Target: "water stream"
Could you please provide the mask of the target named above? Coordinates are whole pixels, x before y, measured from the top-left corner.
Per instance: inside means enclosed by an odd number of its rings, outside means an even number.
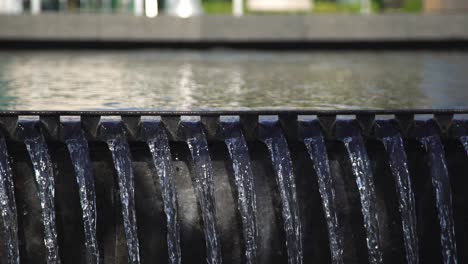
[[[232,161],[236,188],[238,196],[238,209],[241,216],[243,237],[245,245],[245,253],[246,263],[251,264],[256,263],[257,238],[256,213],[256,197],[254,187],[254,182],[250,159],[249,151],[238,121],[227,121],[221,123],[221,124],[225,137],[224,141],[228,149],[230,157]]]
[[[94,178],[92,172],[92,167],[89,152],[88,143],[80,126],[81,122],[63,122],[63,127],[65,140],[70,156],[74,168],[76,180],[79,188],[80,203],[81,205],[84,227],[86,254],[86,262],[90,264],[96,264],[100,262],[99,251],[96,233],[96,223],[97,219],[96,206],[96,198],[94,182]]]
[[[189,147],[193,162],[194,174],[194,183],[199,204],[202,212],[203,226],[206,243],[207,257],[207,263],[212,264],[217,264],[222,263],[221,246],[216,225],[216,215],[214,195],[213,171],[207,141],[200,122],[190,122],[182,122],[186,138],[186,141]]]
[[[462,136],[458,139],[460,139],[460,141],[462,144],[465,150],[465,151],[467,154],[468,156],[468,136]]]
[[[282,208],[283,224],[286,235],[286,244],[289,264],[298,264],[303,262],[302,234],[298,203],[297,198],[295,182],[295,176],[293,170],[293,165],[290,156],[287,142],[277,122],[267,121],[260,121],[260,124],[262,132],[261,139],[267,145],[276,176],[276,180],[280,194]]]
[[[308,124],[315,131],[311,132],[315,135],[305,136],[304,141],[310,157],[313,163],[313,166],[316,173],[318,182],[320,195],[322,199],[322,204],[326,219],[330,244],[331,257],[332,263],[338,264],[339,263],[343,263],[343,250],[344,252],[343,238],[338,221],[336,203],[334,181],[331,175],[327,151],[324,139],[317,123],[313,121]]]
[[[165,214],[166,214],[167,228],[167,242],[169,259],[169,263],[174,264],[179,264],[181,261],[180,236],[178,221],[177,206],[176,193],[174,183],[174,170],[173,170],[171,154],[167,136],[160,122],[143,122],[143,127],[146,137],[146,141],[150,150],[157,173],[157,175],[153,175],[153,179],[156,183],[158,181],[161,187]]]
[[[376,204],[376,198],[373,177],[369,159],[366,150],[364,141],[358,129],[352,121],[343,120],[342,123],[344,129],[348,130],[348,135],[340,138],[344,144],[350,159],[352,168],[353,176],[354,174],[360,196],[361,204],[361,209],[364,221],[364,226],[366,231],[369,262],[372,263],[383,263],[381,248],[380,250],[380,241],[378,220]]]
[[[390,166],[395,182],[402,224],[404,242],[406,255],[406,259],[408,263],[419,263],[419,256],[418,241],[416,223],[416,207],[407,162],[407,158],[402,138],[399,132],[390,121],[378,121],[376,124],[376,129],[380,132],[385,134],[380,137],[388,154]]]
[[[134,190],[134,179],[129,146],[124,132],[120,122],[106,122],[101,124],[106,136],[106,141],[108,146],[111,151],[118,180],[120,198],[122,207],[122,213],[126,239],[128,252],[129,263],[140,263],[139,248],[139,244],[137,230]]]
[[[54,175],[52,162],[49,155],[46,141],[39,129],[37,121],[27,121],[20,123],[24,140],[24,141],[32,163],[42,211],[42,218],[44,226],[44,242],[47,253],[47,263],[49,264],[60,263],[59,248],[57,238],[55,207],[54,199],[55,195]]]
[[[430,168],[430,172],[432,183],[434,189],[436,201],[436,206],[439,220],[440,230],[440,236],[443,259],[444,263],[458,263],[457,255],[455,234],[452,207],[452,197],[444,149],[440,137],[437,135],[427,135],[419,138],[420,143],[423,145],[427,153],[427,158]]]
[[[2,219],[2,232],[4,235],[4,241],[7,251],[9,264],[19,264],[20,260],[18,242],[18,234],[17,211],[14,193],[14,188],[13,177],[10,165],[6,143],[3,135],[0,135],[0,212]]]

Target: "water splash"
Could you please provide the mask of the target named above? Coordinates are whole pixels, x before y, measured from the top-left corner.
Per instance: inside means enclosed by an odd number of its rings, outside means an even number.
[[[343,254],[344,250],[343,241],[343,236],[340,229],[337,214],[334,182],[330,172],[329,162],[326,148],[323,136],[321,134],[318,124],[314,121],[308,123],[315,135],[307,136],[304,138],[304,142],[308,151],[310,157],[313,163],[313,166],[316,173],[319,186],[319,191],[322,199],[322,203],[328,228],[328,233],[330,244],[331,257],[332,263],[338,264],[339,263],[343,263]]]
[[[18,243],[18,234],[17,211],[14,193],[14,187],[12,173],[9,161],[6,143],[3,135],[0,135],[0,210],[3,226],[2,231],[4,235],[4,242],[7,249],[8,259],[8,264],[20,263]]]
[[[289,264],[298,264],[303,262],[302,234],[300,218],[296,192],[295,177],[287,143],[277,122],[273,121],[261,121],[260,124],[262,131],[262,141],[267,145],[270,155],[276,176],[276,180],[279,188],[282,208],[283,223],[286,235],[286,244]]]
[[[439,136],[435,135],[428,135],[419,138],[420,143],[423,145],[427,153],[427,157],[430,168],[430,173],[434,190],[441,234],[440,238],[441,240],[442,254],[444,263],[458,263],[457,255],[452,205],[452,198],[448,173],[443,146]]]
[[[403,140],[400,134],[390,121],[378,121],[376,124],[377,133],[382,134],[380,137],[388,154],[390,166],[395,182],[397,192],[399,207],[399,211],[401,215],[404,242],[406,255],[406,259],[408,263],[419,263],[417,230],[416,225],[416,209],[414,195],[411,184],[411,181],[408,169],[406,153],[404,147]]]
[[[163,128],[159,122],[143,122],[143,128],[146,135],[146,140],[152,155],[153,161],[157,171],[157,176],[153,174],[153,179],[156,183],[158,179],[161,186],[163,200],[167,223],[167,240],[169,259],[169,263],[174,264],[179,264],[181,261],[180,236],[178,221],[176,193],[174,183],[174,173],[172,165],[171,154],[168,140]]]
[[[229,121],[220,123],[226,138],[224,140],[229,152],[233,164],[233,168],[238,197],[238,209],[241,215],[243,237],[245,245],[245,253],[246,263],[251,264],[256,263],[256,254],[257,246],[256,242],[257,238],[256,213],[256,197],[254,187],[254,181],[247,144],[237,121],[232,122]]]
[[[29,122],[24,122],[20,123],[22,129],[24,141],[32,163],[41,206],[45,234],[44,241],[47,253],[47,264],[60,263],[59,252],[59,248],[57,238],[55,208],[54,199],[55,195],[54,174],[51,160],[48,152],[48,148],[44,137],[36,126],[38,123],[35,121]]]
[[[349,134],[340,138],[344,144],[351,162],[353,175],[355,176],[361,202],[361,209],[364,221],[364,225],[366,232],[366,239],[368,251],[369,263],[383,263],[381,248],[380,250],[380,240],[378,220],[376,204],[376,198],[373,177],[368,156],[366,150],[364,141],[355,125],[350,121],[343,120],[338,123],[338,125],[343,125],[345,129],[349,130]]]
[[[82,212],[84,227],[86,254],[86,262],[90,264],[96,264],[100,262],[98,244],[96,236],[96,198],[94,181],[91,162],[89,155],[88,143],[80,126],[80,122],[63,122],[65,140],[74,168],[76,180],[79,188],[80,201]]]
[[[207,254],[207,262],[210,264],[215,264],[222,263],[221,247],[216,226],[216,215],[214,195],[214,187],[212,166],[206,138],[201,126],[200,122],[183,122],[184,131],[186,136],[186,141],[189,147],[193,161],[195,173],[195,187],[199,203],[202,211],[202,215]]]
[[[120,199],[121,199],[123,220],[127,245],[128,253],[129,263],[140,263],[139,248],[139,244],[137,232],[137,228],[134,193],[134,178],[130,156],[130,149],[120,122],[103,122],[101,125],[106,137],[107,144],[112,154],[114,164],[118,179]]]

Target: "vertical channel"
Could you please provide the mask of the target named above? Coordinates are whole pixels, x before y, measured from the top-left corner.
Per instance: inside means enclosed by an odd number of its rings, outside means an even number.
[[[63,122],[64,137],[75,172],[75,176],[79,189],[80,203],[81,205],[84,228],[86,252],[86,261],[90,264],[96,264],[100,261],[98,244],[96,234],[97,213],[96,208],[96,197],[94,180],[89,152],[88,143],[85,137],[79,121],[70,121],[66,122]]]
[[[441,234],[440,235],[442,254],[444,263],[458,263],[455,235],[454,222],[452,208],[452,196],[448,172],[445,155],[445,151],[440,137],[435,130],[434,126],[431,121],[420,121],[417,123],[418,137],[417,135],[419,141],[423,146],[426,152],[426,156],[430,172],[431,179],[435,194],[437,211],[438,215]]]
[[[366,150],[364,140],[361,135],[359,129],[353,120],[339,120],[336,127],[339,139],[343,142],[347,151],[351,165],[353,174],[355,178],[359,193],[361,202],[361,209],[364,221],[364,226],[366,231],[369,262],[372,263],[383,263],[380,241],[379,229],[376,202],[376,197],[373,177],[369,159]]]
[[[188,145],[192,157],[194,173],[194,183],[199,204],[202,212],[203,226],[206,243],[207,257],[207,263],[212,264],[217,264],[222,263],[221,246],[216,225],[216,215],[214,195],[213,171],[207,142],[205,134],[202,128],[201,122],[197,121],[183,121],[181,124],[185,134],[185,139]]]
[[[139,248],[139,244],[137,230],[134,189],[134,179],[129,146],[121,122],[115,121],[106,121],[101,123],[101,132],[104,134],[107,145],[112,154],[115,170],[117,174],[120,198],[122,206],[122,213],[128,252],[129,263],[140,263]]]
[[[248,147],[240,127],[239,121],[235,120],[229,121],[227,120],[220,123],[224,136],[224,141],[228,149],[230,157],[232,161],[236,188],[238,196],[238,209],[241,216],[243,237],[245,245],[245,253],[246,263],[251,264],[256,263],[257,239],[256,208],[256,199],[254,187],[254,182],[252,169]]]
[[[402,137],[400,133],[395,127],[391,120],[376,121],[376,130],[377,136],[383,143],[389,158],[390,167],[394,180],[396,188],[403,231],[403,236],[406,254],[406,259],[408,263],[419,263],[419,252],[416,222],[416,208],[414,194],[408,168],[408,163]]]
[[[280,194],[282,208],[283,224],[286,236],[286,244],[289,264],[298,264],[303,262],[302,234],[299,209],[298,204],[296,190],[295,177],[287,143],[278,121],[260,120],[260,134],[261,140],[265,143],[268,148],[274,171],[276,175],[276,180]]]
[[[21,120],[19,124],[19,133],[23,139],[30,157],[34,170],[34,172],[38,194],[41,203],[43,226],[44,224],[44,242],[47,252],[47,264],[60,263],[59,252],[59,247],[57,239],[56,221],[55,202],[54,203],[55,194],[54,175],[53,166],[49,155],[46,141],[40,130],[39,121],[33,120]]]
[[[146,121],[142,123],[146,141],[151,152],[157,175],[153,175],[154,182],[158,181],[161,187],[165,214],[166,215],[167,229],[167,243],[168,247],[169,263],[173,264],[177,264],[181,263],[180,233],[178,221],[177,202],[174,181],[174,172],[168,139],[161,122],[157,121]]]
[[[343,255],[344,249],[343,240],[343,235],[340,229],[337,213],[337,208],[335,192],[335,184],[330,171],[329,161],[324,139],[320,127],[317,120],[302,122],[304,135],[303,140],[305,144],[314,168],[316,174],[319,187],[319,192],[322,200],[322,204],[327,224],[332,264],[343,263]]]

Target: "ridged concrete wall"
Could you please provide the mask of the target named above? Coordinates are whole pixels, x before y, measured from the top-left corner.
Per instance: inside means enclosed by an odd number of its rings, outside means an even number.
[[[408,15],[402,14],[362,16],[358,15],[261,16],[246,16],[242,17],[222,16],[203,16],[184,19],[165,16],[161,16],[154,19],[129,16],[115,15],[71,15],[45,14],[38,16],[23,15],[15,16],[0,16],[0,40],[36,40],[59,41],[113,41],[170,42],[174,41],[187,42],[251,42],[272,41],[276,42],[289,41],[307,42],[322,41],[411,41],[468,40],[468,14],[438,15]]]

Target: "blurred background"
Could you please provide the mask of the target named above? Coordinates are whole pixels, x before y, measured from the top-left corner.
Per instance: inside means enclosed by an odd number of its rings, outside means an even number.
[[[468,10],[468,1],[462,0],[296,0],[292,1],[284,0],[275,1],[263,0],[149,0],[0,0],[0,12],[10,14],[51,12],[72,13],[115,13],[154,16],[165,13],[172,14],[179,9],[183,9],[191,15],[198,14],[231,14],[240,15],[252,13],[308,14],[329,13],[374,13],[403,12],[407,13],[436,12],[462,12]]]

